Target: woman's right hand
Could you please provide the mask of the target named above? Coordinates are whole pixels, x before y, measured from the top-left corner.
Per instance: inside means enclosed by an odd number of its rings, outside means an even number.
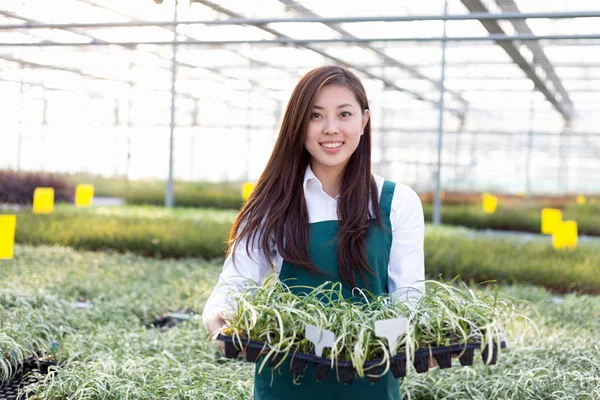
[[[209,336],[214,340],[222,330],[226,324],[226,321],[221,313],[219,313],[207,320],[206,327],[209,332]],[[224,351],[224,342],[218,340],[217,342],[223,353]]]
[[[213,317],[208,319],[206,323],[206,326],[209,332],[209,336],[215,341],[218,335],[218,334],[222,332],[223,328],[227,325],[227,320],[224,314],[220,313]],[[225,346],[224,342],[219,340],[217,343],[221,350],[224,355],[225,352]],[[239,352],[237,357],[240,358],[245,357],[245,349]]]

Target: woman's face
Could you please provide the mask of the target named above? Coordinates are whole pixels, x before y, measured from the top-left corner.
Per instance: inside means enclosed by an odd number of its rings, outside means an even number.
[[[311,166],[314,171],[341,173],[351,156],[357,148],[369,118],[369,110],[363,111],[352,91],[344,86],[336,84],[329,84],[320,89],[315,99],[308,126],[304,145],[311,156]]]

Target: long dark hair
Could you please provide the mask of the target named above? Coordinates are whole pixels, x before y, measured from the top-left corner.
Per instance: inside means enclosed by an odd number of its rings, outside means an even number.
[[[279,134],[269,160],[252,193],[236,218],[230,233],[228,254],[233,253],[233,260],[235,264],[235,251],[241,240],[246,240],[246,251],[255,246],[259,247],[268,261],[272,264],[274,259],[271,249],[275,248],[284,260],[313,273],[319,273],[318,268],[311,261],[308,248],[309,238],[309,218],[303,190],[303,178],[311,157],[304,145],[307,128],[316,95],[322,87],[332,84],[344,86],[353,92],[363,112],[369,109],[367,97],[364,88],[356,75],[346,69],[336,66],[323,66],[310,71],[304,75],[294,89],[287,106]],[[356,287],[356,271],[365,281],[366,273],[374,274],[367,259],[366,238],[371,218],[381,223],[377,187],[371,172],[371,124],[369,118],[358,146],[344,169],[337,211],[340,222],[338,253],[339,270],[342,281]],[[370,203],[373,213],[369,208]]]

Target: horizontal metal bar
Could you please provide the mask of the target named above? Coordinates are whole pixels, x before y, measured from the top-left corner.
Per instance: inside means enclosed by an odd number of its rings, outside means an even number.
[[[595,40],[600,39],[600,33],[593,34],[566,34],[544,35],[525,34],[513,35],[491,34],[487,36],[480,36],[428,37],[407,38],[409,37],[363,38],[348,37],[325,39],[312,39],[278,38],[266,40],[222,40],[206,41],[196,40],[178,41],[174,42],[170,41],[152,41],[118,42],[94,41],[85,43],[77,42],[55,42],[19,43],[0,43],[0,47],[14,46],[17,47],[45,47],[68,46],[99,46],[114,45],[123,46],[146,45],[170,45],[174,44],[181,45],[216,46],[249,44],[253,45],[310,44],[347,43],[397,42],[415,42],[470,41],[477,42],[481,41],[548,40]]]
[[[468,93],[485,92],[503,92],[526,93],[531,93],[531,89],[523,89],[501,88],[479,88],[475,89],[469,89],[464,91]],[[587,88],[589,89],[577,88],[570,88],[569,91],[575,93],[598,93],[598,89]],[[600,103],[600,97],[597,102]],[[581,102],[581,100],[578,101]]]
[[[577,11],[573,12],[549,12],[527,13],[479,13],[444,15],[428,15],[376,16],[346,17],[324,17],[304,16],[289,18],[233,18],[217,20],[173,21],[137,21],[94,23],[32,24],[10,24],[0,25],[0,30],[15,29],[41,29],[93,28],[139,27],[154,26],[168,27],[175,25],[263,25],[273,23],[318,23],[329,24],[375,22],[409,22],[413,21],[474,20],[503,20],[546,19],[591,18],[600,17],[600,11]],[[19,17],[18,13],[14,15],[15,19]]]
[[[520,135],[525,136],[530,132],[516,130],[512,131],[502,130],[482,130],[456,131],[451,131],[449,130],[444,132],[444,135],[452,136],[453,135],[459,136],[464,135]],[[435,134],[436,128],[426,129],[422,128],[418,129],[413,129],[402,127],[395,129],[393,127],[386,129],[400,132],[400,135],[405,134],[422,134],[426,133]],[[600,137],[600,131],[598,132],[575,132],[569,133],[569,136],[594,137]],[[543,131],[535,131],[532,133],[536,136],[547,136],[558,137],[561,132]]]

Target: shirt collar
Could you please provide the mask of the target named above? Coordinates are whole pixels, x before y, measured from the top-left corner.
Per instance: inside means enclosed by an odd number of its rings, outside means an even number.
[[[313,185],[315,184],[316,184],[319,190],[322,194],[326,196],[333,201],[335,201],[339,198],[339,194],[335,199],[332,198],[323,191],[322,183],[320,181],[316,176],[311,168],[309,163],[305,171],[303,183],[303,187],[305,194],[307,191],[307,189],[309,182],[313,181]],[[317,189],[313,186],[313,191]]]
[[[308,182],[312,180],[318,183],[319,187],[323,188],[322,187],[322,185],[312,170],[309,163],[305,171],[303,183],[303,188],[306,192]]]

